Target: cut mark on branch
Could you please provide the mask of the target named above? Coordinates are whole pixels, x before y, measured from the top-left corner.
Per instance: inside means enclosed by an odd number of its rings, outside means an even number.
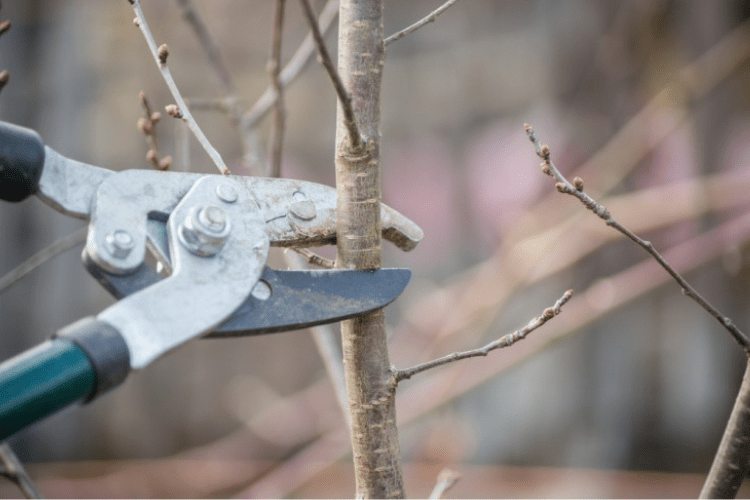
[[[440,15],[453,5],[458,0],[449,0],[425,17],[401,31],[398,32],[388,37],[384,40],[384,44],[387,45],[400,39],[413,32],[430,23],[435,21],[439,15]]]
[[[351,95],[346,89],[334,65],[326,47],[315,16],[308,0],[300,0],[318,51],[321,63],[327,71],[341,104],[344,121],[348,134],[349,140],[349,149],[352,154],[361,154],[365,149],[365,142],[360,134],[353,108]]]
[[[543,161],[542,168],[544,173],[554,178],[556,182],[555,186],[558,191],[578,198],[584,206],[603,220],[608,226],[612,227],[646,250],[660,265],[681,287],[683,293],[695,301],[721,324],[734,338],[746,352],[750,354],[750,339],[734,324],[732,320],[722,314],[693,288],[664,258],[654,247],[652,243],[641,238],[614,219],[606,208],[591,197],[583,189],[583,182],[579,177],[574,186],[557,169],[552,161],[549,147],[540,143],[531,125],[525,123],[524,128],[529,139],[534,146],[537,154]]]
[[[424,371],[453,362],[473,357],[486,356],[491,352],[497,349],[508,347],[523,339],[530,333],[542,326],[561,312],[563,306],[569,301],[573,294],[573,290],[568,290],[557,300],[553,306],[545,309],[541,316],[534,318],[522,328],[504,336],[480,348],[468,351],[460,352],[455,352],[446,356],[403,370],[394,370],[392,377],[392,385],[395,386],[403,380],[409,379],[413,376]]]
[[[162,50],[161,53],[147,24],[140,4],[140,0],[129,0],[133,8],[136,15],[134,23],[141,31],[163,77],[177,104],[177,108],[181,114],[180,118],[186,123],[206,152],[222,174],[226,175],[230,172],[220,155],[211,144],[191,114],[176,84],[166,63],[166,51]]]

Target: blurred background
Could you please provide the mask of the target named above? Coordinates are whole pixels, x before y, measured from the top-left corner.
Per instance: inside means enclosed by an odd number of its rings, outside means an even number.
[[[471,0],[457,3],[432,24],[388,46],[382,98],[382,176],[384,201],[421,225],[425,240],[408,255],[385,243],[384,265],[413,269],[413,280],[404,295],[388,309],[392,362],[400,369],[458,350],[474,349],[522,326],[572,287],[576,293],[561,315],[513,347],[427,372],[399,385],[398,414],[408,496],[428,496],[443,466],[463,475],[447,497],[696,497],[726,422],[745,366],[742,352],[725,330],[689,299],[638,248],[590,214],[574,199],[555,192],[522,128],[529,121],[563,173],[582,176],[589,193],[606,204],[617,219],[653,242],[716,307],[749,331],[750,237],[750,3],[742,0],[520,1]],[[262,337],[195,341],[130,378],[123,387],[88,406],[58,415],[9,440],[46,497],[350,497],[354,491],[346,428],[321,357],[308,332],[294,332]],[[0,69],[9,69],[11,79],[0,95],[0,119],[37,129],[48,144],[66,156],[113,169],[152,168],[145,155],[149,147],[135,124],[143,114],[137,93],[144,91],[155,110],[173,102],[125,1],[65,0],[4,1],[0,15],[13,26],[0,40]],[[206,108],[205,101],[233,96],[240,110],[248,110],[267,87],[273,1],[193,0],[230,73],[231,88],[216,74],[177,0],[142,0],[156,42],[170,45],[169,66],[183,94],[195,104],[195,117],[234,173],[245,176],[264,172],[270,119],[261,119],[250,133],[241,133],[226,113]],[[0,292],[0,360],[47,339],[56,330],[113,302],[81,267],[81,243]],[[315,57],[285,93],[287,121],[282,175],[333,185],[335,94]],[[84,226],[33,200],[0,206],[0,275],[6,275],[34,253]],[[160,154],[174,156],[174,169],[216,173],[208,158],[179,122],[164,115],[157,127]],[[437,0],[385,1],[385,33],[391,35],[441,5]],[[290,1],[284,26],[283,51],[285,62],[308,33],[298,2]],[[0,496],[18,496],[12,484],[0,481]],[[336,22],[326,38],[335,53]],[[283,268],[283,254],[275,252],[271,263]]]

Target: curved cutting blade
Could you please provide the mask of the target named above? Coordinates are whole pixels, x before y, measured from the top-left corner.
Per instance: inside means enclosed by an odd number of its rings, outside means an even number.
[[[397,298],[405,288],[411,278],[411,271],[407,269],[278,271],[265,267],[258,283],[249,298],[222,324],[206,337],[225,337],[244,336],[280,332],[340,321],[384,307]],[[112,295],[119,299],[132,294],[164,279],[145,264],[128,276],[109,274],[90,262],[86,262],[87,269]]]

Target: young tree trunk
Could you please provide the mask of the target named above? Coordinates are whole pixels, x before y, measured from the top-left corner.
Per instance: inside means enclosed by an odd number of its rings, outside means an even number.
[[[335,154],[337,197],[337,266],[343,268],[371,269],[381,267],[380,198],[380,94],[385,52],[383,43],[382,0],[342,0],[340,4],[338,70],[346,89],[351,95],[359,130],[366,142],[361,148],[353,147],[340,105],[338,110]],[[395,411],[394,392],[390,386],[390,364],[387,347],[384,311],[380,310],[342,323],[342,339],[356,483],[356,497],[361,498],[404,498],[404,492]]]

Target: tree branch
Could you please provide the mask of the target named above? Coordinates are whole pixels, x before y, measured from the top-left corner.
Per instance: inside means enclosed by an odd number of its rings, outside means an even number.
[[[352,103],[352,96],[346,89],[342,80],[333,64],[318,26],[317,21],[310,5],[309,0],[300,0],[319,54],[321,63],[326,70],[337,94],[343,115],[343,122],[348,132],[349,140],[349,147],[353,154],[362,154],[364,147],[364,142],[357,125],[356,119]]]
[[[750,361],[749,359],[736,400],[720,445],[700,494],[699,498],[734,498],[744,479],[750,472]]]
[[[38,499],[42,498],[40,493],[9,445],[5,443],[0,443],[0,475],[6,478],[18,486],[19,488],[27,498],[31,498]]]
[[[335,262],[331,260],[321,256],[315,253],[307,248],[302,248],[292,247],[291,250],[292,250],[305,258],[309,264],[317,266],[326,269],[331,269],[335,267]]]
[[[203,21],[195,8],[192,0],[176,0],[182,11],[183,16],[195,33],[201,45],[206,53],[208,60],[218,78],[221,86],[225,94],[232,94],[234,91],[234,86],[231,75],[225,64],[218,48],[209,33]]]
[[[84,227],[76,231],[59,239],[47,247],[37,253],[0,278],[0,293],[2,293],[18,281],[37,268],[52,258],[83,243],[86,238],[88,227]]]
[[[446,492],[456,484],[462,477],[460,473],[447,468],[444,468],[438,475],[436,484],[428,498],[437,500],[443,498]]]
[[[652,243],[637,236],[614,219],[606,208],[584,192],[583,180],[577,176],[572,184],[564,177],[554,165],[551,159],[549,147],[540,143],[530,125],[525,123],[525,130],[530,140],[534,145],[538,156],[543,159],[542,168],[543,173],[552,176],[557,182],[555,186],[558,191],[576,197],[590,210],[612,227],[626,236],[647,251],[660,265],[682,288],[682,292],[696,302],[720,323],[734,338],[746,352],[750,354],[750,339],[734,324],[732,320],[722,314],[693,288],[661,255],[654,247]]]
[[[400,39],[426,25],[436,20],[439,15],[440,15],[453,5],[458,0],[449,0],[425,17],[417,22],[402,30],[390,36],[384,40],[385,46]]]
[[[172,164],[172,156],[167,156],[162,159],[160,157],[157,139],[156,124],[161,120],[161,113],[152,111],[150,104],[144,92],[142,90],[139,94],[139,99],[145,115],[138,120],[137,125],[140,132],[144,134],[149,149],[146,154],[146,158],[157,170],[168,170]]]
[[[194,119],[177,86],[166,63],[168,54],[168,50],[165,45],[158,47],[146,22],[139,0],[129,0],[136,15],[134,22],[141,31],[163,77],[177,104],[168,106],[174,112],[167,111],[173,117],[183,119],[214,163],[222,174],[226,175],[230,172],[220,155],[210,143],[207,138]]]
[[[561,312],[561,308],[569,301],[573,294],[573,290],[568,290],[557,300],[553,306],[545,309],[542,315],[531,320],[522,328],[504,336],[480,348],[468,351],[460,352],[455,352],[449,355],[423,363],[407,369],[394,371],[392,384],[396,385],[403,380],[409,379],[416,374],[453,362],[469,358],[481,356],[486,356],[491,352],[497,349],[508,347],[525,338],[528,334],[544,325],[548,321],[556,316]]]
[[[302,70],[315,52],[315,46],[312,34],[308,34],[279,75],[282,88],[286,88],[290,84],[300,75]],[[273,106],[276,98],[276,94],[272,86],[269,86],[258,99],[241,118],[241,127],[245,130],[252,129],[269,111]],[[317,22],[320,33],[326,33],[333,23],[338,14],[339,0],[329,0],[323,9]]]
[[[271,167],[270,172],[270,177],[279,177],[281,172],[283,137],[285,126],[285,114],[283,98],[283,92],[280,78],[281,56],[282,33],[284,14],[285,0],[275,0],[275,9],[271,53],[268,65],[268,69],[275,95],[273,118],[271,129],[269,162]]]
[[[355,103],[347,99],[338,99],[335,156],[337,200],[337,267],[348,269],[376,269],[381,267],[382,253],[380,213],[381,192],[380,173],[380,120],[382,72],[385,55],[383,40],[383,0],[342,0],[339,17],[338,70],[340,74],[340,97],[351,95],[345,89],[350,89]],[[351,436],[357,498],[403,498],[405,494],[396,421],[395,394],[390,384],[390,365],[385,324],[385,313],[383,309],[341,322],[342,345],[351,428]],[[359,126],[368,140],[363,142],[354,126],[353,106],[357,109]],[[308,0],[302,0],[308,12],[308,19],[312,20]]]

